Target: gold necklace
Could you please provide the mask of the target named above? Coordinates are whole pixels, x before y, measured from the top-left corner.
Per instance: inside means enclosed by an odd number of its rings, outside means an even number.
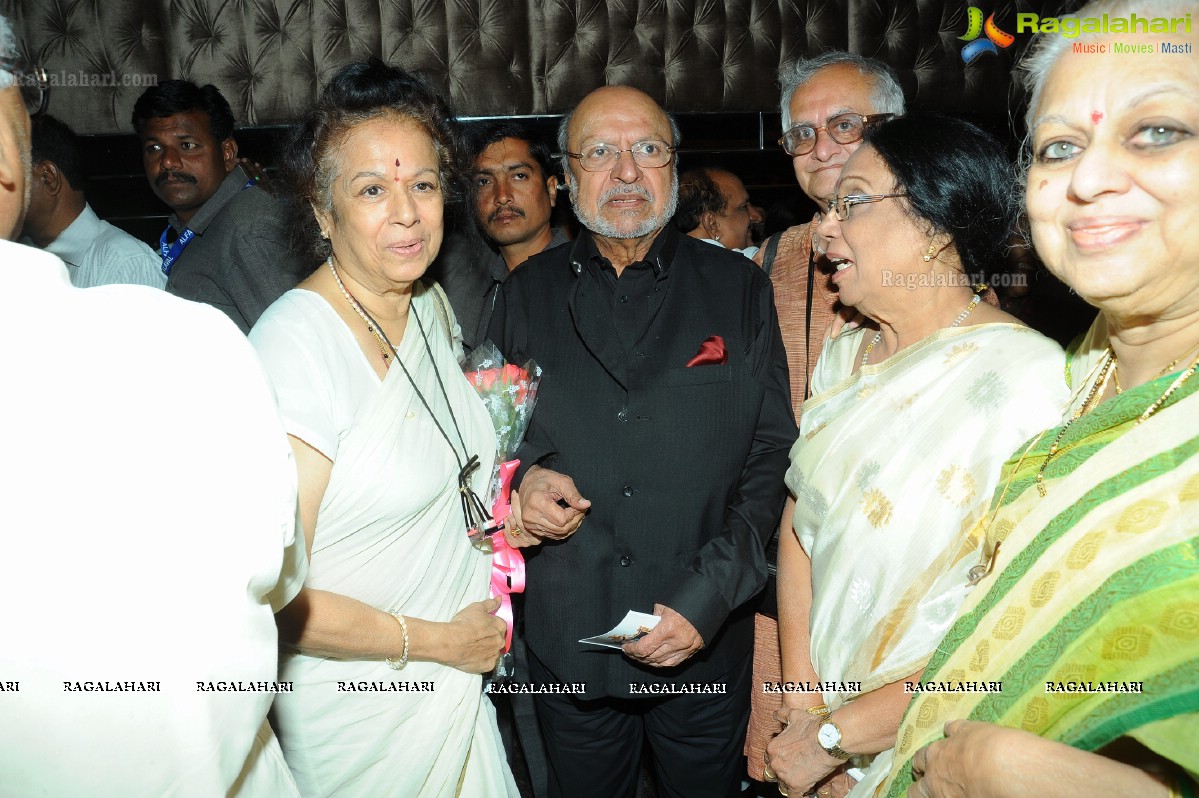
[[[1138,426],[1152,416],[1164,404],[1168,397],[1191,377],[1199,366],[1199,356],[1196,356],[1187,369],[1179,375],[1179,376],[1156,401],[1149,406],[1136,421],[1134,425]]]
[[[1039,469],[1035,479],[1039,494],[1043,497],[1047,495],[1047,489],[1044,482],[1044,474],[1049,463],[1058,452],[1061,441],[1072,424],[1088,412],[1092,407],[1095,400],[1106,388],[1107,383],[1114,370],[1116,360],[1114,352],[1109,347],[1106,353],[1108,359],[1083,403],[1061,429],[1051,445],[1044,461]]]
[[[361,306],[345,287],[341,279],[330,255],[327,262],[336,283],[352,308],[364,322],[378,345],[383,362],[389,367],[394,352],[376,327],[365,314]]]
[[[1155,380],[1169,373],[1178,365],[1182,358],[1181,356],[1173,361],[1156,374],[1152,379]],[[1116,370],[1114,375],[1115,391],[1117,395],[1122,394],[1123,390],[1120,383],[1119,376],[1119,367],[1117,362]]]
[[[1044,480],[1044,474],[1050,461],[1059,452],[1059,444],[1073,422],[1092,409],[1093,403],[1105,390],[1109,375],[1117,380],[1117,393],[1119,393],[1118,379],[1115,375],[1117,364],[1117,357],[1109,346],[1108,352],[1109,358],[1094,386],[1084,402],[1059,432],[1038,472],[1036,479],[1037,488],[1042,497],[1048,495]],[[1199,366],[1199,356],[1196,356],[1187,369],[1181,373],[1159,398],[1149,405],[1135,421],[1134,426],[1138,426],[1150,418],[1161,408],[1171,395],[1191,377]],[[1165,368],[1155,379],[1168,373],[1170,369],[1177,365],[1176,361]]]
[[[1010,487],[1020,470],[1030,451],[1035,448],[1048,430],[1043,430],[1029,444],[1022,453],[1015,466],[1010,473],[998,500],[994,505],[994,511],[979,522],[984,530],[982,554],[985,560],[985,564],[980,563],[970,568],[967,573],[968,584],[975,585],[993,571],[1002,540],[996,540],[989,554],[987,552],[989,535],[989,531],[996,521]]]
[[[975,585],[993,572],[1002,540],[996,540],[988,555],[990,530],[998,516],[1010,487],[1029,453],[1036,447],[1047,431],[1041,432],[1025,449],[1009,475],[992,514],[981,522],[985,531],[983,541],[983,556],[986,562],[971,567],[967,573],[969,585]],[[1057,435],[1044,462],[1038,471],[1036,482],[1040,496],[1044,497],[1046,493],[1043,476],[1049,461],[1058,451],[1060,442],[1070,424],[1088,412],[1095,397],[1101,393],[1100,388],[1106,382],[1108,369],[1114,369],[1115,353],[1111,351],[1111,357],[1097,377],[1094,385],[1082,405]],[[1150,405],[1135,422],[1137,426],[1156,413],[1172,393],[1189,379],[1199,367],[1199,355],[1188,367],[1155,402]],[[1176,365],[1176,361],[1157,376],[1163,376]]]

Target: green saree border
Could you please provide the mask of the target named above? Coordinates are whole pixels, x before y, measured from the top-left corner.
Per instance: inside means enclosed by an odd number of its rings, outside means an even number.
[[[1104,503],[1171,471],[1181,463],[1199,453],[1199,435],[1173,448],[1135,464],[1090,490],[1082,497],[1050,521],[998,576],[988,593],[970,612],[958,619],[946,634],[927,667],[924,679],[930,679],[936,675],[946,659],[960,647],[961,643],[977,630],[979,624],[1010,591],[1018,584],[1050,546],[1076,525],[1081,518]]]
[[[969,719],[991,721],[1004,715],[1028,695],[1029,688],[1044,682],[1044,676],[1063,650],[1076,641],[1081,633],[1089,631],[1097,620],[1115,607],[1195,577],[1194,551],[1199,544],[1198,536],[1152,552],[1112,575],[1066,613],[1021,657],[1016,659],[1000,679],[1006,687],[1009,683],[1017,686],[1018,690],[989,693],[977,703],[969,715]],[[1013,673],[1027,673],[1026,678],[1017,680]],[[1146,588],[1149,578],[1153,577],[1152,588]]]
[[[1145,692],[1138,694],[1122,694],[1107,703],[1116,704],[1108,717],[1083,729],[1076,727],[1058,741],[1083,750],[1094,751],[1140,727],[1158,721],[1184,714],[1199,712],[1199,683],[1168,693],[1163,690],[1157,697],[1146,701],[1150,686],[1170,678],[1178,678],[1195,672],[1195,663],[1186,663],[1145,681]]]

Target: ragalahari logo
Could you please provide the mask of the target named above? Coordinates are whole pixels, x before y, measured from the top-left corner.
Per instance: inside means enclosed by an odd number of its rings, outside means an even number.
[[[1013,44],[1015,37],[1002,30],[996,25],[993,14],[987,17],[984,24],[982,10],[972,6],[967,8],[968,20],[968,29],[965,35],[958,38],[969,43],[960,51],[964,64],[968,65],[987,52],[997,56],[1000,48],[1005,49]],[[985,33],[985,38],[978,38]]]

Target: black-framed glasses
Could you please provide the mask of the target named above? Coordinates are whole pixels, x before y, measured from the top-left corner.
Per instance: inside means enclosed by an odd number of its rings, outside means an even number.
[[[31,65],[22,58],[0,58],[0,70],[6,71],[12,74],[16,85],[19,89],[27,111],[31,117],[36,117],[45,112],[48,103],[49,83],[46,71],[39,67]]]
[[[621,154],[628,152],[638,166],[646,168],[661,168],[671,161],[675,148],[660,140],[647,140],[635,143],[631,148],[621,150],[612,145],[599,143],[589,146],[580,153],[564,152],[568,157],[578,160],[580,165],[585,171],[594,172],[608,171],[615,167]]]
[[[788,130],[777,142],[791,156],[805,155],[815,148],[818,132],[824,130],[836,143],[844,145],[861,140],[867,125],[882,123],[896,115],[890,113],[863,115],[852,113],[845,113],[829,118],[824,126],[816,127],[806,124],[797,125]]]
[[[860,204],[869,204],[890,198],[905,197],[907,193],[891,193],[889,194],[863,195],[847,195],[843,197],[834,197],[828,201],[826,213],[833,213],[839,221],[846,221],[850,216],[851,208]]]

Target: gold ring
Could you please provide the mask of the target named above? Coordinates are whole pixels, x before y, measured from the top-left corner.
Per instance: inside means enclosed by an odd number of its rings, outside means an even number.
[[[523,535],[523,531],[521,527],[515,523],[510,526],[510,531],[513,537],[519,537]]]
[[[764,765],[763,772],[764,779],[768,782],[777,782],[777,775],[773,771],[768,763]]]
[[[778,792],[785,798],[789,793],[787,789],[780,784],[777,787]]]

